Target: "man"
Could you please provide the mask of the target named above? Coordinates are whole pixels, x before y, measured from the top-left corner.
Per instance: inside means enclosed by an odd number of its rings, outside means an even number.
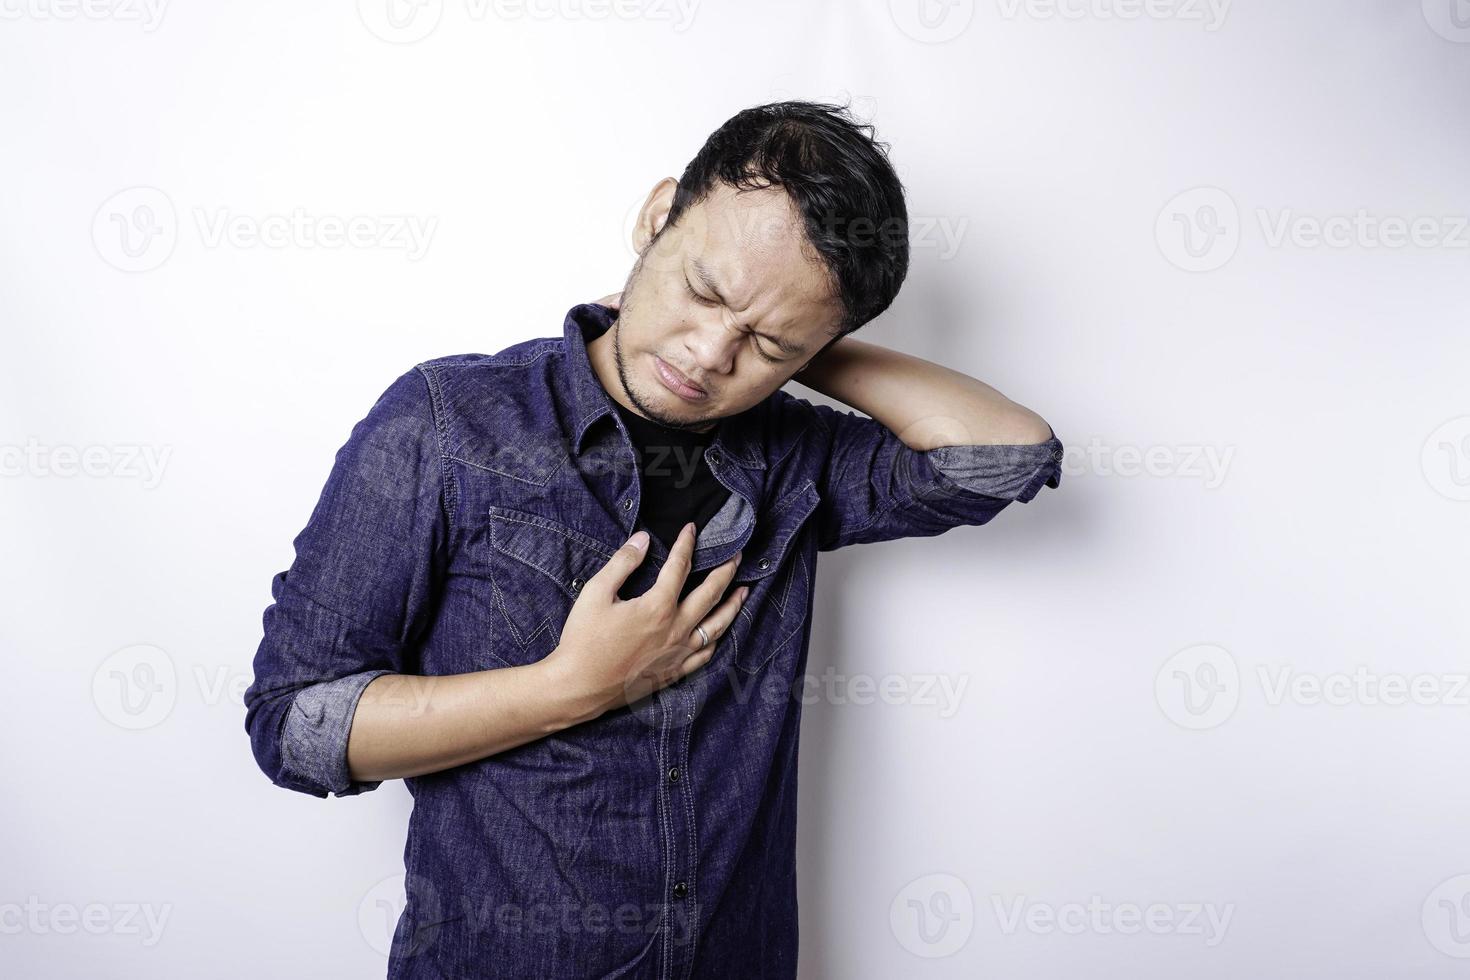
[[[641,208],[634,240],[639,256],[620,293],[570,309],[561,336],[530,339],[497,352],[430,359],[400,376],[350,434],[267,612],[245,719],[258,763],[276,784],[321,797],[354,795],[403,777],[415,800],[405,854],[407,897],[390,949],[389,977],[794,977],[798,947],[794,866],[796,750],[818,552],[985,523],[1008,504],[1060,484],[1061,445],[1042,418],[961,372],[846,336],[889,306],[907,271],[907,218],[901,185],[871,132],[836,106],[789,101],[742,111],[713,134],[679,181],[659,181]],[[798,373],[806,385],[871,417],[816,405],[779,390]]]

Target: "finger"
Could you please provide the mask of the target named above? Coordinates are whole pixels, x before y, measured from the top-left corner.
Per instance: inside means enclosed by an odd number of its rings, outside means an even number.
[[[748,591],[747,586],[733,592],[707,617],[699,621],[698,625],[704,628],[710,639],[704,648],[700,646],[701,637],[696,629],[690,628],[689,647],[693,652],[706,648],[713,648],[732,624]]]
[[[690,624],[702,622],[704,618],[725,593],[737,569],[743,553],[743,549],[711,571],[704,581],[687,596],[679,608],[680,615]]]
[[[676,605],[680,593],[692,567],[692,558],[696,536],[693,522],[689,522],[684,525],[670,550],[669,555],[649,591],[657,596],[661,601],[670,605]]]
[[[641,530],[630,537],[628,541],[616,551],[604,566],[588,580],[584,589],[594,588],[608,597],[615,597],[627,579],[641,564],[647,552],[648,532]]]
[[[703,666],[713,657],[715,650],[715,645],[712,639],[711,644],[704,649],[694,653],[683,660],[679,668],[679,678],[686,676]]]

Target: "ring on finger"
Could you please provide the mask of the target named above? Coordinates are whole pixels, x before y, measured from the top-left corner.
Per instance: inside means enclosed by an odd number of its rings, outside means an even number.
[[[702,639],[701,643],[697,649],[703,649],[709,642],[709,636],[702,625],[696,625],[695,629],[698,631]]]

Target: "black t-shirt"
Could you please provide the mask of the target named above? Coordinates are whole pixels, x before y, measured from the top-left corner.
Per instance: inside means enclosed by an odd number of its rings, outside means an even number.
[[[730,491],[714,477],[704,458],[705,451],[714,438],[714,427],[703,433],[685,429],[671,428],[645,418],[614,402],[614,406],[625,423],[637,457],[641,481],[640,526],[659,538],[670,549],[684,524],[693,520],[697,532],[726,504]],[[691,572],[686,580],[681,599],[701,583],[710,569]]]

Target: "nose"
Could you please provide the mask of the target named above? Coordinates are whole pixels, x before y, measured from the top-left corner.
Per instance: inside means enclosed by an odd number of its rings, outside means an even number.
[[[701,376],[710,375],[726,375],[732,370],[734,357],[744,336],[730,323],[723,309],[710,309],[697,319],[693,328],[686,336],[686,348],[702,372]]]

